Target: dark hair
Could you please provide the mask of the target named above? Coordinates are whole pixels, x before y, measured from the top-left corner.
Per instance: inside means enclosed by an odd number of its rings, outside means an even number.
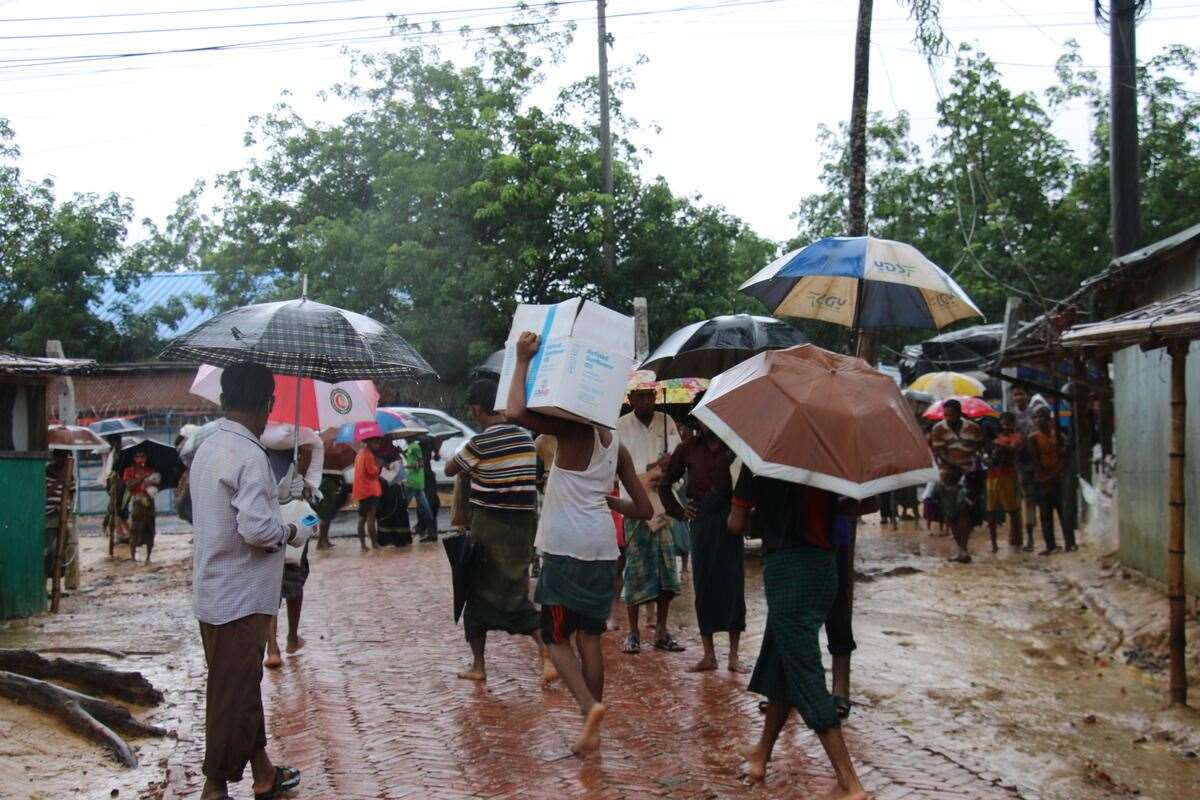
[[[261,365],[250,363],[240,363],[233,366],[225,368],[221,377],[222,403],[226,410],[236,411],[257,412],[265,409],[274,393],[274,379],[270,371]]]
[[[1039,403],[1033,412],[1033,417],[1042,417],[1040,416],[1052,417],[1052,412],[1049,406],[1045,405]]]
[[[956,399],[951,398],[947,400],[943,403],[943,410],[947,409],[952,408],[956,409],[961,412],[961,403]]]
[[[1015,422],[1016,418],[1015,413],[1008,411],[1004,411],[1000,416],[1000,421],[1003,422],[1008,421]]]
[[[471,383],[467,392],[467,402],[469,406],[477,405],[488,411],[493,410],[498,391],[498,382],[489,378],[480,378]]]

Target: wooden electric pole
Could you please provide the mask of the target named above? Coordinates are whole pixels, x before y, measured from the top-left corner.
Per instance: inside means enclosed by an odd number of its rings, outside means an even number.
[[[868,232],[866,219],[867,123],[868,111],[871,32],[873,7],[873,0],[859,0],[857,26],[855,43],[852,105],[849,128],[849,179],[847,221],[847,235],[851,237],[866,236]],[[873,366],[877,359],[877,332],[857,329],[856,354]],[[861,306],[865,297],[861,280],[856,305]],[[855,308],[856,319],[862,308]]]
[[[614,194],[612,161],[609,104],[609,81],[607,55],[609,40],[606,28],[606,0],[597,0],[597,20],[599,67],[600,139],[603,181],[603,192],[611,199],[604,209],[603,253],[606,269],[611,273],[615,268],[615,258],[612,199]]]
[[[1145,4],[1145,0],[1109,0],[1108,18],[1110,33],[1110,182],[1112,250],[1114,256],[1120,256],[1137,249],[1141,235],[1137,111],[1137,88],[1135,35],[1136,19]]]

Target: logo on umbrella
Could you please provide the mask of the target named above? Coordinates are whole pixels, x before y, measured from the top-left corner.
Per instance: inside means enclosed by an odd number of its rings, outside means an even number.
[[[847,302],[846,298],[836,294],[822,293],[810,290],[809,295],[811,304],[813,308],[839,309],[845,306]]]
[[[346,415],[350,413],[353,408],[353,401],[350,394],[344,388],[336,387],[331,390],[330,397],[330,405],[333,410],[339,414]]]
[[[916,271],[915,267],[894,262],[875,260],[874,265],[876,268],[884,272],[892,273],[901,275],[905,277],[911,277]]]

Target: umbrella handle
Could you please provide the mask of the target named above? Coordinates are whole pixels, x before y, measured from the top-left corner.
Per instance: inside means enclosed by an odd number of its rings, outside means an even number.
[[[293,433],[293,460],[291,470],[296,470],[298,466],[299,434],[299,430],[301,418],[301,395],[300,390],[301,378],[297,377],[295,384],[295,411]]]

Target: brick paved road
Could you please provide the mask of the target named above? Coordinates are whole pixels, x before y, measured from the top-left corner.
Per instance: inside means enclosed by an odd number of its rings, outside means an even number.
[[[744,691],[746,677],[721,672],[691,676],[683,668],[699,656],[690,593],[676,602],[671,619],[691,647],[683,654],[644,653],[635,657],[619,654],[620,633],[605,636],[608,715],[601,754],[581,761],[566,749],[581,724],[576,705],[564,687],[542,689],[534,644],[523,638],[495,637],[490,641],[488,685],[474,685],[453,677],[468,656],[461,629],[450,624],[449,571],[440,547],[430,544],[360,556],[354,544],[344,539],[331,554],[317,554],[307,588],[302,630],[308,647],[264,681],[272,752],[279,761],[302,768],[305,782],[296,797],[357,799],[424,798],[646,798],[807,797],[828,789],[833,779],[818,742],[797,720],[783,734],[765,790],[744,786],[735,747],[758,734],[757,698]],[[940,755],[922,748],[864,712],[854,714],[846,732],[864,781],[876,800],[908,798],[1012,798],[1016,794]],[[164,798],[196,797],[200,779],[197,772],[202,742],[201,692],[197,692],[192,718],[180,720],[184,742],[169,760]],[[756,654],[765,613],[756,561],[748,563],[749,628],[744,646],[749,660]],[[186,666],[198,681],[203,664],[192,657]],[[235,796],[249,797],[249,780],[235,788]]]

